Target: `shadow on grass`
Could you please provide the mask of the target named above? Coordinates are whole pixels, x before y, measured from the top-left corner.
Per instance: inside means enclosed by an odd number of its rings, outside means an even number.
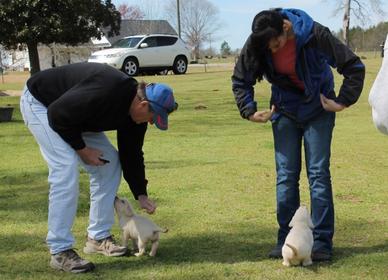
[[[267,255],[273,244],[266,242],[253,242],[251,233],[244,232],[241,234],[222,234],[224,235],[213,234],[185,237],[161,241],[159,250],[155,258],[145,256],[138,258],[134,256],[129,256],[118,258],[113,262],[106,262],[104,258],[103,261],[98,263],[98,269],[102,271],[106,270],[135,269],[140,269],[144,266],[182,265],[194,263],[216,263],[231,264],[245,262],[256,262],[268,260]],[[332,265],[341,259],[357,254],[364,255],[382,252],[388,252],[388,242],[386,242],[375,246],[354,248],[350,247],[337,248],[332,262],[318,262],[306,268],[317,273],[321,267],[327,267]],[[276,259],[275,262],[281,262],[281,259]]]
[[[328,267],[347,258],[353,257],[357,255],[362,255],[365,257],[370,254],[381,253],[388,253],[388,241],[384,242],[384,243],[372,246],[366,246],[358,247],[354,246],[344,247],[335,247],[332,261],[328,262],[314,262],[312,266],[304,267],[307,269],[318,273],[320,267]]]
[[[13,118],[12,119],[10,122],[6,122],[5,124],[24,124],[24,123],[23,119]],[[26,131],[28,132],[27,128]],[[31,133],[28,134],[31,135]]]
[[[156,257],[152,258],[147,256],[143,256],[138,258],[134,256],[128,256],[115,259],[115,262],[105,261],[98,263],[98,268],[102,271],[106,269],[122,269],[154,265],[152,266],[173,265],[199,263],[222,263],[231,264],[243,262],[255,262],[267,259],[267,254],[274,244],[265,241],[261,242],[257,242],[252,238],[253,234],[257,236],[261,232],[245,232],[232,234],[227,232],[223,234],[219,233],[179,237],[167,239],[162,239]],[[273,232],[273,230],[267,230]]]
[[[9,140],[15,139],[17,137],[26,137],[31,138],[31,141],[35,141],[31,135],[31,131],[30,133],[27,129],[25,130],[19,130],[13,131],[10,133],[7,131],[6,135],[0,135],[2,137],[6,137],[8,141]],[[20,121],[14,121],[14,120],[11,122],[13,123],[8,123],[10,126],[6,127],[10,130],[14,130],[12,126],[12,125]],[[21,120],[20,122],[22,122]]]
[[[339,247],[335,247],[334,250],[334,256],[335,256],[334,260],[352,257],[356,255],[365,255],[377,253],[387,253],[388,251],[388,241],[385,241],[384,243],[371,246],[357,246]]]
[[[15,172],[15,170],[0,170],[0,186],[6,186],[4,185],[15,186],[19,186],[22,188],[28,189],[28,186],[34,185],[38,183],[43,183],[47,185],[47,181],[48,171],[45,169],[41,169],[33,171],[30,170],[26,172]],[[0,193],[10,191],[5,188],[0,187]],[[18,191],[18,189],[15,190]]]
[[[215,165],[220,163],[218,162],[205,161],[195,160],[171,160],[167,161],[146,161],[147,169],[163,169],[178,168],[193,166],[197,166],[202,165],[200,166],[209,165]]]
[[[0,239],[2,240],[2,244],[0,247],[0,255],[4,254],[4,255],[8,252],[16,253],[21,252],[25,252],[29,251],[33,254],[39,251],[48,251],[45,240],[46,236],[39,236],[28,234],[0,234]]]
[[[258,236],[268,236],[273,230],[261,229],[253,232],[245,230],[238,233],[213,233],[189,236],[180,236],[161,241],[160,258],[162,262],[173,264],[184,262],[200,262],[207,261],[212,262],[231,263],[247,261],[254,261],[266,258],[268,252],[274,243],[256,241]]]
[[[29,222],[40,221],[42,216],[47,217],[49,186],[47,180],[47,169],[40,169],[35,171],[21,172],[16,173],[14,172],[1,171],[0,176],[0,211],[4,211],[4,213],[0,213],[0,218],[7,220],[12,220],[12,213],[21,220],[22,217],[16,213],[26,213],[30,218]],[[80,191],[77,210],[77,217],[89,215],[89,208],[90,204],[89,195],[89,177],[85,174],[81,173],[80,178]]]
[[[230,264],[246,262],[258,262],[268,260],[268,253],[272,248],[274,244],[270,239],[274,238],[275,229],[271,228],[265,228],[252,224],[252,228],[248,229],[242,229],[241,232],[231,233],[213,233],[189,236],[179,236],[172,238],[162,238],[159,249],[155,258],[144,256],[140,258],[129,256],[117,259],[114,263],[103,260],[98,265],[99,269],[103,270],[108,269],[139,269],[144,266],[183,265],[189,265],[192,263],[213,263]],[[388,241],[384,241],[383,243],[370,246],[363,246],[335,247],[333,259],[331,262],[316,262],[311,266],[305,268],[314,272],[318,272],[321,267],[329,267],[345,259],[358,255],[367,259],[369,254],[382,253],[388,253]],[[273,262],[281,262],[281,259],[277,259]],[[357,220],[353,222],[357,225]],[[241,227],[236,224],[236,228]]]
[[[94,262],[97,266],[96,273],[105,273],[111,271],[139,271],[153,267],[156,269],[163,269],[163,266],[189,266],[192,264],[233,264],[251,262],[258,262],[267,260],[267,254],[274,244],[268,241],[268,237],[275,231],[270,228],[265,228],[257,226],[234,233],[216,233],[200,234],[189,236],[177,236],[173,238],[162,238],[158,252],[156,257],[152,258],[147,256],[140,257],[130,256],[126,256],[118,258],[109,258],[99,255],[87,256],[88,259]],[[37,254],[39,255],[47,251],[47,260],[49,259],[47,248],[45,244],[44,236],[39,236],[28,234],[0,234],[0,239],[3,241],[0,250],[0,255],[5,255],[9,252],[17,253],[22,253],[31,252],[32,255]],[[355,247],[336,247],[333,262],[321,262],[305,268],[314,272],[319,272],[320,268],[325,267],[329,267],[342,259],[358,255],[364,255],[365,259],[370,254],[388,252],[388,241],[373,246]],[[78,250],[83,257],[82,250]],[[281,260],[274,260],[274,262],[281,262]],[[239,224],[235,226],[239,229]]]
[[[48,188],[47,183],[47,171],[40,169],[35,171],[21,172],[10,171],[0,172],[0,209],[9,212],[7,213],[18,212],[30,212],[31,210],[42,209],[42,205],[47,205]]]

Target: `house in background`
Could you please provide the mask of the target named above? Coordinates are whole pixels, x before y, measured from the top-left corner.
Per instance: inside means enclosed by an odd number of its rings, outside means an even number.
[[[28,51],[26,51],[22,45],[18,45],[17,49],[13,50],[9,50],[5,49],[1,44],[0,46],[0,67],[4,69],[6,69],[22,71],[27,67],[28,69],[29,65],[29,62]]]
[[[165,20],[122,20],[120,28],[120,34],[117,36],[110,37],[106,39],[112,44],[115,43],[118,39],[129,36],[140,34],[168,34],[177,35],[177,33],[173,27]],[[108,29],[102,29],[105,35]]]
[[[87,61],[88,58],[92,52],[109,47],[120,38],[140,34],[151,34],[155,33],[160,34],[171,34],[178,35],[172,26],[165,20],[121,20],[120,34],[116,36],[110,37],[104,36],[99,40],[92,38],[88,43],[76,46],[68,46],[60,44],[55,44],[46,45],[40,44],[38,48],[41,70],[68,64]],[[16,57],[19,59],[3,61],[3,65],[7,68],[18,71],[29,70],[30,66],[29,67],[28,50],[15,50],[13,51],[8,51],[11,53],[7,57]],[[106,34],[107,34],[108,27],[101,30]],[[5,62],[9,62],[8,66]]]

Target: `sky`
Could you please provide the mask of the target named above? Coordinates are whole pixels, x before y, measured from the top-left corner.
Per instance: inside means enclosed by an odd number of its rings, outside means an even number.
[[[333,11],[337,8],[336,3],[344,0],[291,0],[285,1],[263,0],[209,0],[219,11],[218,15],[221,26],[214,39],[211,43],[211,47],[219,50],[222,42],[226,41],[232,49],[241,48],[250,33],[251,22],[256,14],[263,10],[279,7],[286,8],[295,8],[304,10],[316,21],[330,28],[330,30],[337,31],[342,28],[342,19],[343,15],[342,12],[333,17]],[[111,0],[116,5],[124,3],[131,5],[138,5],[140,8],[145,7],[152,8],[152,15],[157,18],[152,19],[163,19],[164,7],[166,0]],[[375,14],[371,13],[369,25],[373,25],[377,23],[388,19],[388,1],[382,0],[383,5],[382,7],[385,12],[385,19]],[[351,17],[350,22],[350,27],[360,25],[356,20]],[[181,3],[186,0],[180,0]]]

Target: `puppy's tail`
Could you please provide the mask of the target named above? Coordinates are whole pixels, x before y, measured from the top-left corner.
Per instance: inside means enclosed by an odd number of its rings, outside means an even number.
[[[290,248],[295,256],[299,255],[298,254],[297,249],[293,246],[287,243],[285,243],[286,246]]]
[[[168,232],[168,228],[165,229],[158,227],[154,230],[154,234],[155,233],[159,232],[166,233]]]

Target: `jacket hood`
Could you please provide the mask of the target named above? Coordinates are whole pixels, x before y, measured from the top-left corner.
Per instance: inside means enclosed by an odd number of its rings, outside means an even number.
[[[291,21],[293,26],[293,30],[296,36],[296,41],[298,51],[308,40],[310,36],[314,23],[313,19],[306,13],[304,11],[297,9],[282,9],[280,12],[284,15]]]

